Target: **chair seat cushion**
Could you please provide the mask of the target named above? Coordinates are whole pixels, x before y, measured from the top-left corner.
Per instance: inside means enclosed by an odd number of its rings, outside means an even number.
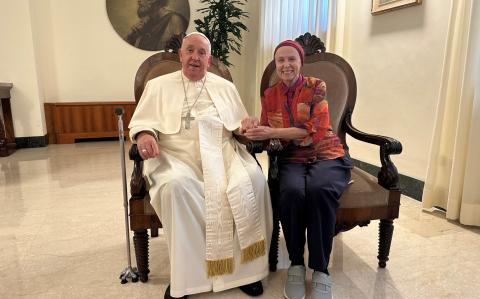
[[[347,209],[357,208],[380,207],[388,205],[389,191],[378,184],[377,178],[362,170],[355,167],[352,171],[352,177],[353,183],[350,184],[344,192],[340,199],[340,209],[344,208]]]
[[[340,199],[340,209],[349,209],[375,207],[384,207],[388,205],[389,191],[378,184],[377,178],[362,170],[355,167],[352,171],[352,177],[353,183],[350,184],[344,192]],[[150,203],[150,199],[148,197],[143,201],[144,207],[144,215],[154,215],[156,214]]]

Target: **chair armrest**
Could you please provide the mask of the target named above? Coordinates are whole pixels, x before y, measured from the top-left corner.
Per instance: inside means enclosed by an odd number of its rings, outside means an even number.
[[[233,133],[233,136],[236,140],[242,144],[247,145],[251,141],[243,135]]]
[[[268,139],[267,142],[263,141],[254,141],[249,139],[242,135],[240,135],[234,134],[234,138],[236,138],[238,142],[245,145],[248,152],[252,155],[256,154],[257,153],[261,153],[265,148],[268,143]]]
[[[143,177],[143,160],[138,151],[137,145],[133,144],[129,151],[129,158],[134,161],[134,167],[132,172],[130,184],[131,194],[132,195],[131,199],[143,199],[146,194],[146,186],[145,181]]]
[[[380,146],[380,159],[382,167],[378,175],[378,183],[386,189],[398,189],[398,182],[399,178],[397,168],[391,160],[389,155],[396,154],[400,154],[402,151],[402,144],[397,140],[393,138],[379,135],[368,134],[357,129],[353,126],[351,118],[351,112],[347,112],[343,125],[345,132],[352,136],[355,139]]]
[[[269,140],[263,141],[255,141],[249,140],[249,141],[246,145],[247,149],[251,154],[262,153],[263,151],[268,149],[268,144]]]

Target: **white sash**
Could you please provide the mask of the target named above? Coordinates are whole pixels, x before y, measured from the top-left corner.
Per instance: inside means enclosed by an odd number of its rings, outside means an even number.
[[[226,171],[223,153],[223,137],[224,127],[222,122],[214,118],[203,118],[198,120],[200,150],[204,180],[205,209],[206,225],[206,262],[209,277],[224,274],[233,273],[233,231],[236,227],[242,254],[241,262],[245,263],[265,255],[265,238],[261,232],[259,215],[252,184],[249,175],[235,149],[233,156],[230,162],[230,167]]]

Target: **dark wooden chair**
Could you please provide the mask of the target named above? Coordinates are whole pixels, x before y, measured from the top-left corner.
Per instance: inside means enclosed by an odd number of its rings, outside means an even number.
[[[150,203],[146,182],[142,175],[143,165],[143,161],[138,152],[136,144],[130,147],[129,155],[130,159],[134,161],[134,167],[130,182],[131,192],[131,196],[129,200],[130,214],[130,227],[134,234],[133,238],[135,251],[136,261],[140,280],[144,282],[148,281],[149,267],[149,240],[148,229],[150,229],[152,238],[158,236],[158,229],[163,226]],[[138,102],[142,94],[147,81],[153,78],[176,71],[181,69],[178,53],[184,35],[175,35],[167,44],[166,48],[167,52],[156,53],[145,60],[138,69],[135,79],[134,88],[135,101]],[[213,57],[213,61],[208,71],[216,74],[232,82],[232,78],[227,68],[217,59]]]
[[[396,167],[390,159],[390,155],[401,153],[402,147],[400,142],[392,138],[364,133],[352,126],[352,116],[356,99],[356,81],[354,73],[349,64],[341,57],[332,53],[325,52],[324,43],[318,38],[307,33],[295,39],[303,46],[305,53],[305,61],[300,73],[304,75],[320,78],[326,82],[327,88],[327,96],[332,127],[347,148],[346,133],[356,139],[379,146],[381,169],[376,177],[356,167],[352,171],[352,182],[340,199],[340,206],[337,212],[336,227],[336,233],[349,230],[357,226],[364,226],[369,224],[371,220],[380,220],[379,229],[378,263],[381,268],[385,267],[388,260],[393,231],[393,220],[399,216],[400,197],[401,193],[398,186],[398,173]],[[275,155],[275,149],[267,147],[269,155],[269,184],[274,215],[274,229],[270,251],[269,262],[271,271],[275,271],[278,259],[279,221],[279,210],[277,206],[278,181],[275,169],[272,167]],[[261,96],[269,86],[274,85],[278,80],[275,69],[275,64],[273,60],[264,71],[261,83]],[[256,148],[256,152],[261,151]]]

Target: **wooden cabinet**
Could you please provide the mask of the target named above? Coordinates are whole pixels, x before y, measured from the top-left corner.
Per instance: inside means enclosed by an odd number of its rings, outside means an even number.
[[[10,91],[14,84],[8,83],[0,83],[0,157],[4,157],[9,155],[13,153],[16,149],[16,145],[13,124],[13,120],[11,111],[10,98]]]
[[[118,119],[114,112],[116,108],[120,107],[124,108],[125,112],[123,120],[124,124],[125,135],[128,136],[128,128],[127,128],[136,106],[135,102],[72,102],[68,103],[45,103],[44,106],[48,137],[49,144],[60,144],[73,143],[78,139],[93,138],[118,137]]]

